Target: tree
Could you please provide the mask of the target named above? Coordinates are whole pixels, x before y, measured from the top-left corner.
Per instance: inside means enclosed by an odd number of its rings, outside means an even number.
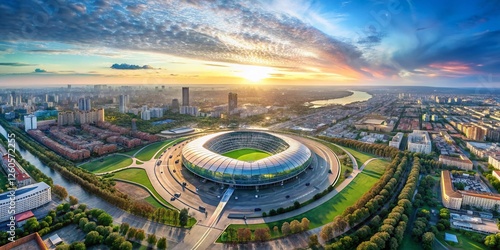
[[[281,231],[283,235],[287,235],[291,233],[291,231],[290,224],[287,222],[285,222],[282,224]]]
[[[160,249],[166,249],[167,247],[167,241],[165,237],[163,237],[159,239],[157,243],[157,248]]]
[[[274,233],[277,234],[279,233],[279,228],[276,226],[274,226],[273,229]]]
[[[84,243],[82,242],[73,242],[70,247],[70,249],[75,250],[86,250],[86,247]]]
[[[252,235],[251,230],[248,228],[239,228],[237,231],[237,236],[239,241],[242,242],[246,242],[250,240]]]
[[[378,245],[370,241],[365,241],[363,242],[359,245],[358,246],[356,249],[359,250],[379,250]]]
[[[140,241],[144,240],[146,236],[145,237],[145,233],[143,229],[138,229],[136,233],[135,238],[136,239],[139,241]]]
[[[185,227],[187,225],[188,219],[188,210],[184,208],[184,209],[181,210],[179,216],[179,224],[181,227]]]
[[[99,225],[108,226],[112,224],[113,220],[112,216],[106,213],[101,213],[97,218],[97,222]]]
[[[63,206],[63,211],[68,212],[69,211],[71,207],[69,203],[64,203]]]
[[[87,233],[91,231],[94,231],[96,227],[96,223],[92,221],[93,222],[90,222],[86,224],[85,225],[83,231]]]
[[[125,241],[121,243],[119,247],[120,250],[132,250],[132,243],[128,241]]]
[[[157,241],[156,235],[154,234],[149,234],[147,238],[147,241],[149,245],[155,245]]]
[[[116,238],[114,242],[112,244],[111,248],[114,249],[119,250],[122,243],[126,241],[124,237],[120,236],[121,237]]]
[[[433,242],[435,238],[435,237],[434,233],[430,232],[427,232],[423,234],[422,239],[422,244],[424,248],[425,249],[429,250],[432,249]]]
[[[80,211],[85,211],[87,207],[87,205],[83,203],[81,203],[80,205],[79,203],[78,209],[82,210]]]
[[[128,223],[122,223],[120,227],[120,232],[122,235],[126,235],[130,227]]]
[[[95,231],[96,231],[102,236],[105,238],[112,232],[112,228],[108,226],[109,227],[105,227],[101,225],[100,225],[96,227]]]
[[[112,246],[113,242],[114,242],[119,238],[121,237],[119,233],[118,232],[114,232],[110,234],[109,234],[107,238],[105,239],[104,243],[109,246]]]
[[[85,242],[84,242],[87,247],[94,245],[96,245],[100,243],[103,237],[96,231],[90,231],[86,236],[85,238]]]
[[[38,231],[40,225],[36,218],[33,217],[33,218],[28,219],[25,225],[24,224],[24,229],[31,233]]]
[[[52,216],[48,215],[44,218],[45,223],[46,221],[50,227],[51,224],[52,225],[53,220]]]
[[[330,224],[326,224],[322,229],[320,233],[320,237],[325,241],[330,240],[333,235],[333,228]]]
[[[265,227],[267,228],[260,228],[256,229],[254,233],[254,237],[256,241],[265,241],[270,239],[270,237],[271,237],[269,228]]]
[[[53,193],[61,199],[63,200],[67,198],[68,196],[68,194],[65,188],[59,185],[53,185],[52,190]]]
[[[335,230],[335,232],[343,232],[347,226],[348,225],[347,221],[341,216],[339,215],[335,217],[332,224],[333,230]]]
[[[290,226],[292,233],[297,233],[301,231],[302,229],[300,222],[297,220],[293,220],[290,224]]]
[[[73,196],[69,196],[69,201],[70,205],[74,205],[78,204],[78,200],[77,198]]]
[[[303,231],[307,231],[308,230],[310,225],[310,221],[305,217],[303,218],[302,218],[301,222],[301,226]]]
[[[308,245],[309,247],[314,249],[315,248],[320,245],[318,238],[319,237],[315,234],[314,234],[309,237]]]
[[[70,250],[70,245],[68,244],[63,243],[58,245],[57,245],[55,249],[58,250]]]
[[[131,239],[134,238],[137,232],[137,229],[132,227],[133,228],[131,228],[128,230],[127,239]]]
[[[493,235],[489,235],[485,237],[484,243],[487,247],[491,248],[495,248],[496,247],[498,242],[497,243],[497,238],[495,234],[491,234]]]

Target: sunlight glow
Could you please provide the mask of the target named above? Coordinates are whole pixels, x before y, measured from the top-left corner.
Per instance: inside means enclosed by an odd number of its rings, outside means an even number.
[[[255,83],[259,82],[271,76],[271,74],[275,71],[271,68],[259,66],[239,66],[236,71],[236,75],[240,77],[245,79],[250,82]]]

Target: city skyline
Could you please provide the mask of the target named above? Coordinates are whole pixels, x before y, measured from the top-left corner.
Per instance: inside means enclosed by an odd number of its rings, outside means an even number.
[[[34,87],[51,85],[82,84],[236,84],[345,85],[377,85],[456,87],[495,87],[498,83],[498,69],[500,65],[499,31],[495,25],[499,20],[500,6],[497,1],[480,1],[473,4],[461,2],[454,3],[423,1],[419,2],[403,1],[373,2],[369,3],[314,1],[229,1],[191,2],[125,1],[85,2],[67,1],[41,5],[35,1],[0,3],[0,13],[4,22],[0,29],[0,86]]]

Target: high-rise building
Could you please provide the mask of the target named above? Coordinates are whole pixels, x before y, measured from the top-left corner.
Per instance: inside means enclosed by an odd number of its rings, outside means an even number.
[[[176,113],[179,112],[179,100],[177,99],[173,99],[172,101],[171,108],[172,112]]]
[[[187,114],[193,116],[199,116],[199,108],[195,106],[181,106],[180,109],[180,114]]]
[[[408,135],[408,149],[410,152],[423,153],[429,154],[432,150],[432,143],[429,135],[427,131],[418,130],[414,130],[413,132]]]
[[[78,109],[82,111],[90,111],[91,109],[91,99],[89,98],[80,98],[78,101]]]
[[[126,113],[128,111],[127,107],[127,103],[128,95],[120,95],[119,98],[119,112],[122,113]]]
[[[228,95],[228,113],[231,114],[237,109],[237,93],[231,93],[231,91]]]
[[[32,114],[24,116],[25,131],[27,131],[33,129],[37,129],[37,117],[35,115]]]
[[[141,113],[141,119],[144,120],[150,120],[151,118],[151,114],[150,110],[143,110]]]
[[[182,106],[189,106],[189,87],[182,87]]]

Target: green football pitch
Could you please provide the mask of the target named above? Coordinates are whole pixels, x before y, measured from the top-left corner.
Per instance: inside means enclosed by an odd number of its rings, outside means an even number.
[[[228,157],[239,160],[244,161],[250,162],[255,161],[271,156],[272,155],[268,153],[260,150],[254,149],[237,149],[223,154],[221,155]]]

